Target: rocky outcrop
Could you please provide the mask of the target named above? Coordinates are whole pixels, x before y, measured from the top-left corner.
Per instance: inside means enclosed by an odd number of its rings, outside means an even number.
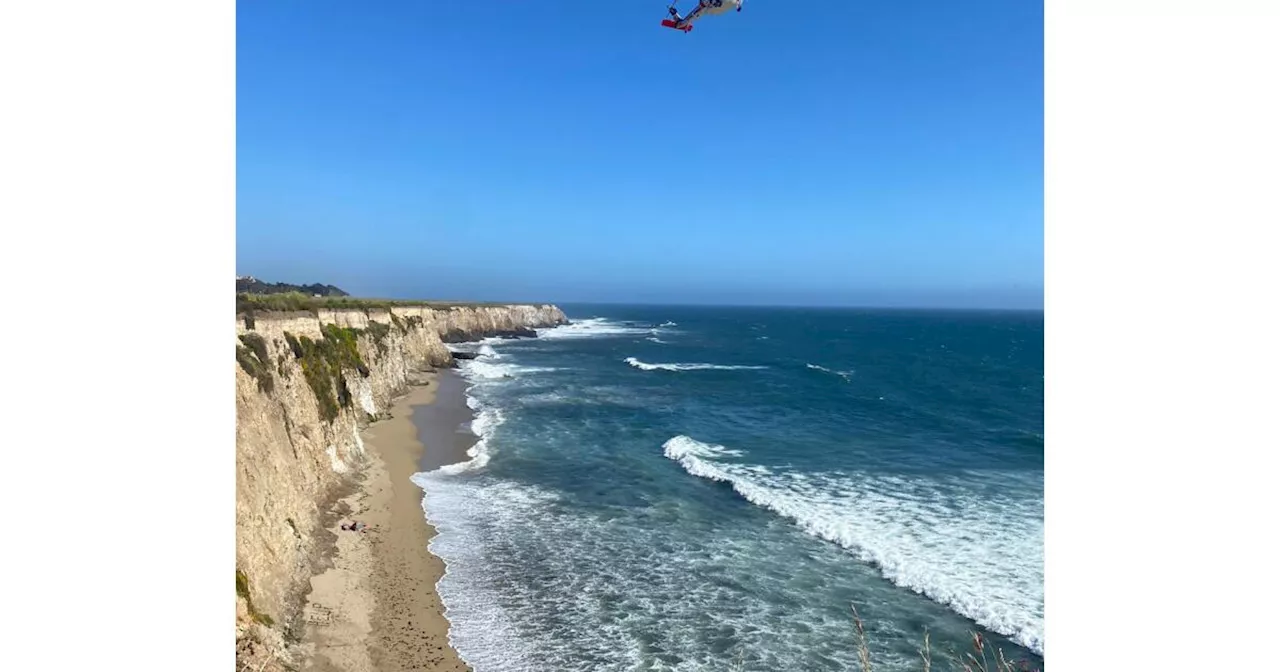
[[[531,330],[569,322],[556,306],[513,305],[438,308],[397,306],[385,311],[342,310],[237,317],[236,422],[236,460],[237,668],[251,663],[254,669],[283,669],[293,664],[285,644],[301,633],[301,607],[311,576],[320,568],[327,545],[322,517],[366,458],[358,430],[387,411],[393,399],[406,390],[414,371],[454,365],[454,357],[445,346],[446,337],[467,341],[502,334],[526,334]]]
[[[537,332],[535,330],[526,328],[518,328],[510,330],[502,331],[494,334],[495,337],[506,339],[533,338],[537,336]]]

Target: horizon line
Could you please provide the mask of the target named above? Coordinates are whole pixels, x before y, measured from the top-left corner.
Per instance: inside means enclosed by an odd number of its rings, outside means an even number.
[[[601,305],[635,307],[696,307],[719,308],[774,308],[795,309],[799,308],[861,310],[927,311],[969,312],[1044,312],[1044,307],[948,306],[914,305],[823,304],[813,304],[761,303],[757,304],[735,303],[711,303],[695,302],[675,303],[632,301],[548,301],[556,305]]]

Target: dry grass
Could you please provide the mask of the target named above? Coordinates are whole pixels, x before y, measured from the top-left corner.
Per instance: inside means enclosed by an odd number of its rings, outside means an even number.
[[[951,672],[1040,672],[1039,668],[1032,668],[1026,663],[1016,664],[1007,660],[1002,649],[991,647],[979,633],[971,632],[971,650],[963,653],[952,651],[948,660]],[[855,640],[861,672],[874,672],[873,660],[863,623],[854,605],[852,609]],[[918,650],[922,663],[921,672],[933,672],[933,658],[929,634],[926,630],[923,637],[923,646]],[[736,650],[733,664],[728,668],[733,672],[745,672],[744,651],[740,645]]]
[[[989,654],[989,649],[981,634],[973,632],[971,636],[973,650],[962,654],[952,653],[952,660],[953,669],[963,672],[1031,672],[1029,664],[1016,665],[1006,659],[1002,649],[997,648]]]
[[[1007,660],[1002,649],[990,647],[980,633],[971,632],[971,650],[964,653],[952,651],[949,660],[952,672],[1039,672],[1038,668],[1033,669],[1026,663],[1016,664]],[[862,672],[873,672],[872,659],[862,622],[855,606],[852,606],[854,628],[860,663]],[[929,635],[926,630],[923,639],[923,646],[919,651],[923,666],[923,672],[931,672],[933,664]]]
[[[1032,668],[1026,664],[1016,664],[1008,661],[1001,649],[991,647],[979,633],[971,632],[971,650],[963,653],[952,652],[949,659],[951,672],[1039,672],[1038,668]],[[874,672],[873,659],[869,646],[865,629],[855,606],[852,606],[855,641],[861,672]],[[923,672],[932,672],[934,663],[929,634],[926,630],[923,637],[923,646],[918,651],[921,659]],[[743,650],[739,647],[733,665],[729,668],[734,672],[744,672]]]

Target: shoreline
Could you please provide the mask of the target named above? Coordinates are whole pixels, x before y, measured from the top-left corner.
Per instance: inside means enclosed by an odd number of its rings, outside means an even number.
[[[429,552],[428,543],[437,531],[427,522],[422,506],[423,490],[411,480],[427,453],[443,463],[468,460],[465,451],[455,456],[456,445],[439,445],[430,437],[456,431],[456,427],[431,426],[431,432],[420,432],[415,409],[429,408],[436,403],[443,372],[433,371],[410,381],[409,391],[393,401],[389,418],[372,424],[360,433],[368,458],[354,491],[342,498],[328,514],[331,520],[328,532],[336,537],[332,559],[326,570],[312,578],[304,614],[306,622],[303,647],[308,660],[302,669],[318,672],[369,672],[389,670],[424,670],[432,672],[461,672],[470,670],[448,642],[449,625],[436,585],[445,572],[444,561]],[[343,531],[339,525],[355,520],[369,525],[366,532]],[[442,396],[464,395],[465,387],[446,385]]]
[[[412,419],[417,431],[416,437],[418,442],[425,447],[417,464],[417,473],[429,472],[441,467],[466,462],[473,458],[466,453],[480,440],[470,429],[477,417],[476,412],[468,404],[467,390],[470,383],[455,370],[445,369],[438,372],[435,378],[436,397],[432,403],[413,405],[412,410]]]

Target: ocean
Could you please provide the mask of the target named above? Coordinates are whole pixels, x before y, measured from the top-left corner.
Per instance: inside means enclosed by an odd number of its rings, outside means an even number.
[[[561,306],[574,324],[541,331],[537,339],[497,340],[454,346],[480,355],[460,363],[477,440],[467,461],[417,474],[427,519],[439,530],[429,549],[448,564],[440,586],[456,650],[479,672],[570,670],[763,670],[859,670],[852,607],[858,608],[877,670],[918,670],[926,630],[937,670],[949,650],[966,651],[975,631],[1010,657],[1043,668],[1043,313],[762,308]]]

